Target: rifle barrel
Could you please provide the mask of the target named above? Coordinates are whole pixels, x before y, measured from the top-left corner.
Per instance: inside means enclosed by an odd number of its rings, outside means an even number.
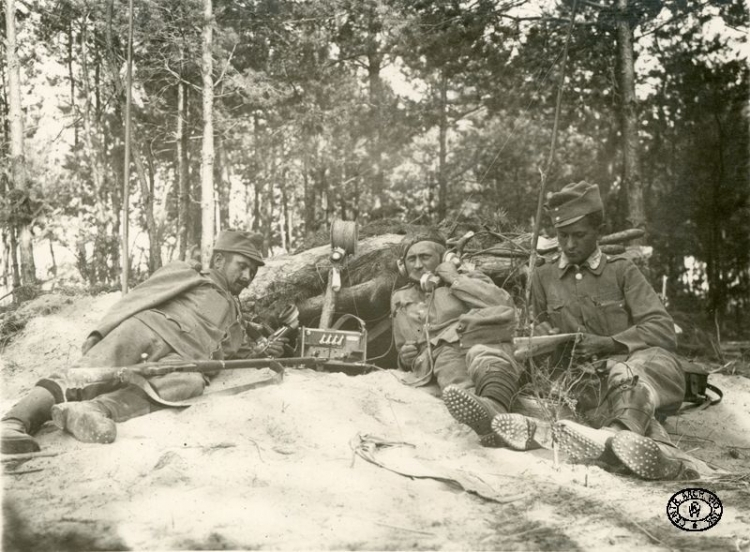
[[[78,384],[88,384],[117,379],[121,379],[125,372],[137,373],[145,377],[151,377],[176,372],[193,372],[208,373],[231,369],[254,369],[270,367],[274,364],[285,366],[313,365],[322,363],[326,360],[313,357],[293,357],[295,358],[267,359],[204,360],[156,362],[148,362],[132,365],[119,367],[73,366],[68,371],[68,377]]]

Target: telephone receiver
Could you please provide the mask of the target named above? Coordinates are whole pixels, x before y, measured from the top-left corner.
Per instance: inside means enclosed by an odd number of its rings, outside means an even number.
[[[423,292],[431,292],[436,288],[442,283],[442,279],[438,276],[430,272],[425,272],[420,278],[420,286]]]
[[[430,292],[443,283],[442,279],[438,276],[430,272],[425,272],[420,279],[420,286],[423,291]],[[452,249],[445,252],[442,258],[442,262],[451,262],[457,269],[461,267],[462,263],[460,256],[455,250]]]
[[[457,268],[461,266],[462,263],[459,254],[455,251],[451,249],[447,251],[443,254],[442,261],[445,262],[452,262]],[[400,275],[405,277],[408,276],[408,272],[403,261],[401,259],[397,259],[396,262],[397,268]]]

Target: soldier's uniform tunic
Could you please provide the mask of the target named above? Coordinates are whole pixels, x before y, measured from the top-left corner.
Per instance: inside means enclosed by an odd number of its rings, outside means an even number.
[[[412,283],[396,291],[391,297],[391,308],[395,346],[398,351],[408,341],[416,341],[419,354],[411,366],[400,366],[411,371],[411,385],[428,385],[434,378],[441,390],[450,384],[466,389],[473,389],[476,382],[489,370],[505,369],[513,372],[517,370],[509,343],[515,328],[515,318],[512,300],[507,292],[494,284],[488,276],[478,272],[459,275],[452,285],[437,287],[433,292],[424,292],[417,283]],[[506,318],[482,327],[468,327],[461,317],[473,312],[481,317],[481,310],[488,307],[507,307],[498,311]]]
[[[640,382],[647,384],[654,393],[656,409],[668,410],[679,406],[684,396],[684,376],[674,355],[676,340],[673,321],[653,289],[639,270],[629,259],[619,256],[607,257],[598,249],[580,266],[571,265],[563,253],[556,262],[544,265],[535,271],[532,280],[532,303],[537,323],[547,321],[562,332],[581,332],[610,337],[627,348],[627,353],[609,356],[609,371],[603,379],[589,378],[576,387],[580,411],[588,411],[591,422],[598,426],[614,414],[603,408],[597,408],[611,390],[636,376]],[[625,424],[632,430],[642,434],[648,431],[648,427],[630,427],[632,423],[625,419]],[[570,361],[563,355],[558,357],[558,365],[564,369]]]

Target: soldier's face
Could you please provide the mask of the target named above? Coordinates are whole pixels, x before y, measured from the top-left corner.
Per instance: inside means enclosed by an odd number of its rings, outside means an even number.
[[[215,261],[215,268],[223,273],[227,280],[230,292],[238,296],[252,281],[257,273],[258,265],[244,255],[228,253],[219,255]]]
[[[579,265],[588,259],[589,256],[596,250],[599,236],[600,236],[600,228],[592,225],[588,218],[584,217],[583,219],[572,224],[557,228],[558,244],[571,263]]]
[[[411,246],[404,260],[405,267],[409,278],[417,283],[425,272],[434,272],[435,268],[439,265],[441,257],[438,251],[439,246],[432,242],[425,241],[419,242]]]

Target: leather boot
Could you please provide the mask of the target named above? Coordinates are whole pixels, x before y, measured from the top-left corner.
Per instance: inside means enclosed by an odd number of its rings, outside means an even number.
[[[614,422],[618,422],[637,434],[644,435],[647,429],[654,418],[656,408],[654,393],[649,386],[638,381],[636,377],[612,390],[607,399],[610,416],[601,426],[606,426]]]
[[[654,418],[649,425],[644,435],[645,436],[657,442],[670,446],[675,446],[668,432],[660,422],[655,419]]]
[[[52,409],[52,419],[57,427],[72,434],[78,441],[93,443],[113,443],[116,438],[116,424],[111,418],[111,413],[95,399],[90,401],[76,402],[71,402],[55,405]]]
[[[607,428],[597,429],[567,420],[562,420],[553,425],[553,435],[555,442],[559,444],[561,450],[566,453],[572,462],[602,462],[612,465],[616,465],[620,462],[610,449],[613,437],[618,434],[615,430]]]
[[[55,402],[55,396],[47,389],[36,385],[29,393],[8,411],[1,421],[1,453],[6,454],[17,454],[35,452],[40,450],[39,445],[31,435],[37,431],[44,423],[50,419],[50,410]]]
[[[450,414],[459,422],[467,425],[479,435],[481,444],[488,447],[498,447],[504,445],[492,430],[491,422],[494,416],[506,411],[503,405],[488,397],[480,397],[470,391],[449,384],[443,391],[443,400]]]
[[[698,468],[700,461],[693,461],[675,447],[660,443],[642,435],[629,431],[624,431],[619,433],[612,439],[611,447],[613,452],[627,468],[642,478],[650,480],[693,480],[701,477]]]
[[[523,451],[532,450],[540,448],[551,449],[553,444],[553,435],[552,424],[545,420],[533,418],[516,413],[503,413],[495,416],[491,425],[494,432],[506,446],[516,450]]]

